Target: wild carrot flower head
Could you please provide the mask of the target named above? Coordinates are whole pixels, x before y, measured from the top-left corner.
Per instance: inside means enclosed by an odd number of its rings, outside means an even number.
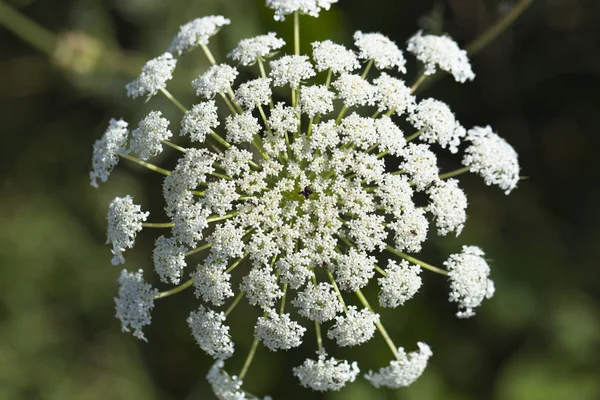
[[[433,353],[427,344],[418,342],[418,350],[407,353],[386,332],[377,307],[398,308],[418,294],[430,271],[448,277],[449,300],[458,304],[458,317],[469,317],[494,291],[489,266],[478,246],[464,246],[462,252],[449,257],[443,270],[419,259],[419,253],[433,234],[459,236],[467,221],[467,197],[454,177],[469,170],[509,193],[518,183],[519,169],[516,151],[488,127],[466,130],[447,104],[433,98],[419,99],[416,92],[422,79],[397,76],[407,72],[404,52],[389,38],[380,33],[355,32],[353,50],[327,40],[312,43],[312,54],[300,54],[298,37],[294,38],[294,55],[277,54],[285,42],[273,33],[242,40],[229,55],[236,65],[218,64],[209,50],[210,38],[231,21],[219,15],[195,19],[181,27],[168,52],[146,64],[138,78],[126,86],[130,98],[161,92],[182,111],[180,120],[169,122],[160,111],[152,110],[130,134],[126,121],[112,119],[104,136],[95,143],[90,177],[93,187],[104,181],[122,157],[163,175],[164,215],[150,216],[128,196],[114,199],[109,208],[108,242],[112,244],[113,263],[125,263],[122,253],[131,248],[142,229],[161,229],[152,257],[161,285],[179,285],[160,292],[142,280],[142,271],[121,273],[117,313],[124,329],[145,340],[142,328],[149,324],[154,301],[192,287],[199,303],[191,306],[187,322],[199,347],[216,360],[206,376],[219,399],[252,398],[243,389],[243,381],[251,372],[251,361],[260,346],[272,351],[285,351],[305,344],[306,331],[314,330],[318,338],[317,355],[292,369],[301,385],[317,391],[338,390],[359,377],[358,362],[335,358],[336,347],[357,347],[381,333],[392,354],[389,364],[363,376],[376,387],[400,388],[418,380]],[[445,69],[460,82],[474,78],[467,55],[449,37],[418,34],[409,40],[408,50],[423,64],[426,74]],[[187,108],[167,90],[178,57],[199,46],[213,65],[191,82],[190,89],[200,98]],[[241,302],[257,309],[253,346],[239,375],[228,375],[224,360],[239,355],[228,325]],[[336,0],[266,0],[278,21],[293,13],[296,28],[301,15],[317,16]],[[438,153],[459,153],[466,168],[440,173]],[[180,156],[170,171],[152,163],[152,158],[167,148]],[[370,283],[380,288],[374,301],[364,296]],[[238,80],[242,67],[256,75],[245,81]],[[274,101],[273,93],[289,92],[289,101]]]

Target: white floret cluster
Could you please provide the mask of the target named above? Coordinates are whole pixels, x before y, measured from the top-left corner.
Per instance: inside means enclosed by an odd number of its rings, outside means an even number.
[[[486,183],[510,192],[520,179],[516,151],[489,128],[475,127],[467,132],[447,104],[435,99],[416,99],[417,84],[407,85],[405,53],[384,34],[356,32],[354,50],[328,40],[312,43],[312,54],[276,55],[285,43],[273,33],[242,40],[229,55],[236,65],[216,64],[208,47],[210,38],[231,21],[221,16],[208,16],[183,25],[171,44],[170,52],[146,63],[137,79],[126,86],[129,97],[152,96],[161,91],[185,113],[172,124],[158,111],[152,111],[130,132],[126,121],[112,119],[104,136],[95,143],[90,178],[93,186],[106,179],[122,157],[163,175],[164,221],[147,221],[149,215],[130,196],[118,197],[109,206],[107,238],[112,247],[113,264],[125,263],[122,253],[133,246],[141,229],[162,229],[153,249],[154,268],[162,284],[179,285],[161,292],[144,282],[141,272],[122,272],[116,310],[124,330],[145,341],[142,329],[149,324],[154,301],[192,287],[201,305],[194,307],[187,320],[198,347],[217,360],[206,376],[219,399],[253,398],[241,388],[249,362],[238,376],[225,373],[225,360],[237,354],[228,323],[239,304],[248,304],[258,309],[251,357],[261,345],[272,351],[289,350],[302,345],[308,329],[315,329],[319,338],[317,359],[308,359],[292,370],[302,386],[318,391],[339,390],[360,374],[358,363],[327,356],[336,347],[361,346],[381,331],[394,356],[389,365],[364,376],[376,387],[400,388],[412,384],[422,374],[433,351],[424,343],[418,342],[419,350],[408,354],[388,337],[379,314],[363,293],[373,281],[378,285],[378,306],[397,309],[418,294],[423,282],[423,268],[449,277],[450,301],[458,303],[458,317],[469,317],[494,290],[489,267],[479,247],[467,246],[444,262],[445,271],[422,261],[417,257],[431,235],[461,234],[467,219],[467,198],[456,179],[447,179],[467,170],[482,176]],[[467,56],[449,37],[418,34],[409,40],[408,49],[424,66],[426,75],[445,69],[461,82],[474,78]],[[180,56],[200,46],[214,64],[190,83],[198,99],[187,111],[165,88]],[[316,16],[337,0],[266,0],[278,21],[291,14]],[[463,153],[463,168],[440,175],[437,152]],[[152,159],[167,148],[181,155],[170,171],[152,164]],[[239,83],[241,66],[250,67],[257,77]],[[291,93],[291,101],[279,101],[279,93]],[[360,308],[347,300],[360,301]],[[377,263],[387,258],[385,268]]]

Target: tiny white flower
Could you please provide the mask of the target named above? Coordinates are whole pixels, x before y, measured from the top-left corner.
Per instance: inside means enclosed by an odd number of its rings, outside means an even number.
[[[302,386],[310,388],[317,391],[336,391],[342,388],[349,382],[353,382],[360,371],[356,362],[349,364],[346,360],[340,361],[333,358],[327,359],[327,354],[324,352],[320,352],[317,361],[310,359],[306,359],[303,364],[293,369],[293,373],[299,380]]]
[[[422,243],[426,240],[428,229],[428,222],[423,209],[417,208],[405,210],[397,219],[390,224],[390,227],[395,233],[394,237],[396,250],[400,251],[404,250],[415,253],[420,251]]]
[[[394,78],[383,72],[380,76],[373,81],[375,88],[375,100],[378,105],[378,110],[381,112],[389,110],[394,110],[395,114],[400,116],[407,111],[412,111],[415,106],[415,99],[411,93],[411,89],[406,85],[404,81]]]
[[[285,16],[293,13],[297,11],[302,14],[306,14],[314,17],[318,17],[321,9],[329,10],[331,4],[337,3],[338,0],[266,0],[266,6],[274,10],[275,10],[274,20],[281,21],[285,20]]]
[[[217,113],[218,109],[214,100],[211,100],[194,105],[190,111],[185,114],[181,121],[181,135],[189,135],[192,141],[203,143],[207,135],[211,133],[211,130],[219,125],[218,115]]]
[[[427,145],[410,143],[403,149],[404,162],[400,164],[399,169],[402,170],[408,174],[415,185],[418,191],[423,191],[428,188],[431,184],[439,180],[439,169],[437,165],[437,158]]]
[[[383,115],[375,120],[375,126],[377,133],[378,148],[381,153],[385,151],[395,156],[400,156],[403,148],[406,144],[406,140],[403,133],[398,126],[394,123],[390,117]]]
[[[385,271],[387,276],[378,278],[378,282],[380,287],[379,298],[379,302],[382,307],[386,307],[395,308],[403,304],[417,293],[422,284],[422,280],[419,275],[422,269],[418,266],[409,264],[407,260],[402,260],[399,265],[393,260],[388,260],[388,265]]]
[[[187,320],[193,335],[197,343],[201,349],[214,358],[222,360],[231,357],[234,351],[234,345],[229,335],[229,327],[224,324],[226,318],[223,312],[217,312],[200,306],[199,310],[191,312]]]
[[[224,360],[217,360],[210,369],[206,377],[211,386],[216,397],[220,400],[247,400],[246,393],[241,389],[243,382],[236,377],[238,376],[230,376],[223,370],[224,366]]]
[[[196,91],[196,96],[202,96],[208,99],[210,99],[217,94],[226,92],[230,89],[238,74],[237,69],[226,64],[220,64],[212,66],[203,74],[196,79],[192,81],[192,86]]]
[[[395,217],[399,217],[403,212],[414,209],[415,205],[412,199],[413,191],[406,176],[398,175],[391,175],[389,174],[384,177],[382,184],[375,190],[375,194],[380,198],[380,203],[384,208],[386,212],[395,216]]]
[[[142,67],[140,75],[133,81],[126,85],[127,93],[128,97],[135,98],[146,95],[151,96],[155,95],[159,90],[166,87],[166,82],[172,78],[172,74],[177,62],[173,57],[171,53],[167,52],[166,53],[149,61]]]
[[[333,92],[329,91],[324,85],[314,85],[312,86],[306,86],[302,87],[300,95],[300,107],[302,112],[311,118],[319,114],[327,114],[334,109],[333,101],[335,96]]]
[[[469,167],[471,171],[483,177],[486,185],[497,185],[508,194],[518,185],[520,169],[518,159],[518,155],[510,144],[493,132],[490,126],[485,127],[475,127],[468,131],[466,140],[473,143],[466,149],[462,164]]]
[[[143,333],[142,328],[151,323],[151,316],[150,312],[154,306],[154,298],[159,295],[159,291],[143,281],[143,270],[139,270],[135,273],[129,273],[126,269],[122,270],[118,280],[119,286],[118,297],[114,299],[116,306],[116,316],[121,322],[123,332],[130,332],[130,328],[134,330],[133,334],[136,338],[147,341]]]
[[[381,252],[385,249],[386,241],[388,234],[385,230],[385,217],[382,215],[377,215],[373,213],[362,213],[347,223],[348,231],[348,235],[355,243],[359,250],[371,252],[378,248]]]
[[[298,308],[299,314],[311,320],[321,323],[333,319],[337,313],[343,310],[342,304],[340,303],[336,293],[331,284],[324,282],[319,283],[316,287],[310,281],[304,290],[298,293],[292,304]]]
[[[295,89],[301,84],[299,83],[312,77],[316,74],[307,56],[303,55],[287,55],[269,63],[271,69],[270,76],[273,80],[273,86],[283,86],[288,85],[292,88]]]
[[[253,159],[252,153],[244,149],[240,149],[234,146],[233,146],[226,150],[222,153],[220,163],[227,175],[232,177],[239,176],[240,174],[249,170],[249,162]]]
[[[244,244],[243,240],[244,232],[243,228],[230,221],[225,221],[224,223],[217,225],[211,235],[207,237],[207,242],[211,244],[211,254],[213,254],[217,257],[225,259],[241,257],[244,252]]]
[[[354,292],[365,286],[374,274],[374,270],[376,259],[362,252],[359,252],[352,248],[346,253],[339,255],[334,267],[334,273],[337,285],[343,290],[350,292]]]
[[[139,122],[138,128],[132,131],[131,135],[130,148],[133,153],[136,153],[141,160],[146,160],[161,153],[163,149],[162,145],[162,141],[169,139],[172,135],[171,131],[168,129],[169,121],[162,117],[161,111],[151,111],[144,119]]]
[[[451,290],[449,301],[458,303],[459,309],[456,315],[460,318],[468,318],[475,315],[473,308],[478,307],[485,298],[491,298],[494,293],[494,285],[493,281],[489,279],[490,269],[486,261],[483,257],[485,254],[481,249],[475,246],[464,246],[461,253],[451,255],[444,264],[447,267]]]
[[[350,107],[370,105],[374,104],[375,89],[369,82],[358,75],[343,73],[339,77],[333,84],[338,93],[338,97],[342,99],[346,107]]]
[[[221,16],[208,16],[195,19],[181,26],[178,33],[174,38],[169,49],[170,52],[176,52],[180,55],[200,45],[207,45],[210,37],[214,36],[220,29],[222,27],[230,24],[230,20]]]
[[[286,283],[293,289],[297,289],[303,285],[313,275],[310,266],[311,261],[307,249],[303,249],[298,252],[291,253],[282,258],[277,261],[276,266],[281,282]]]
[[[241,64],[245,66],[252,65],[257,62],[258,59],[264,59],[272,56],[274,53],[285,45],[285,41],[279,38],[277,38],[275,32],[271,32],[266,35],[262,35],[252,38],[241,40],[237,46],[228,55],[228,57],[239,62]]]
[[[159,276],[162,282],[168,283],[179,284],[184,267],[186,266],[185,257],[186,247],[178,245],[176,239],[171,237],[160,236],[156,241],[153,253],[153,257],[155,269]]]
[[[427,207],[427,211],[431,213],[435,218],[436,225],[438,229],[438,234],[444,236],[451,232],[455,232],[457,237],[460,234],[466,221],[466,216],[467,198],[464,192],[458,186],[458,181],[454,179],[450,179],[446,181],[439,181],[428,190],[430,201]]]
[[[327,150],[331,150],[337,147],[340,141],[339,134],[338,135],[339,129],[334,120],[330,120],[325,122],[321,122],[313,125],[312,131],[309,143],[311,150],[317,150],[321,152],[326,152]]]
[[[113,200],[109,206],[107,218],[108,222],[107,237],[107,243],[111,243],[113,247],[112,252],[114,256],[112,260],[113,265],[123,264],[125,260],[121,254],[128,248],[133,248],[136,236],[142,229],[142,222],[147,220],[149,212],[142,212],[141,207],[133,203],[133,198],[129,195],[122,198],[118,197]]]
[[[282,136],[287,133],[298,131],[299,119],[294,108],[287,106],[283,102],[279,102],[271,111],[271,113],[268,119],[268,125],[271,130]]]
[[[405,64],[406,62],[402,52],[395,43],[385,36],[379,33],[364,33],[357,31],[354,35],[355,44],[359,51],[358,58],[365,60],[373,60],[375,65],[379,69],[390,69],[395,67],[402,73],[406,72]]]
[[[254,336],[258,339],[267,347],[272,351],[281,350],[287,350],[299,346],[302,342],[302,337],[306,329],[296,322],[291,320],[288,313],[280,315],[274,310],[270,309],[267,317],[259,317],[254,330]]]
[[[351,143],[364,150],[365,150],[372,146],[377,140],[377,134],[374,119],[369,117],[361,117],[358,113],[353,113],[342,120],[339,126],[339,132],[342,139],[342,143]]]
[[[283,295],[283,293],[278,286],[276,277],[270,268],[265,267],[261,268],[252,268],[250,272],[243,279],[240,290],[245,291],[247,299],[251,305],[257,305],[264,310],[271,309],[274,305],[275,301]]]
[[[194,282],[195,292],[196,297],[201,298],[206,302],[210,302],[215,306],[222,306],[226,299],[232,297],[234,294],[230,283],[231,275],[226,272],[227,267],[227,263],[210,255],[204,262],[198,265],[195,271],[191,276]]]
[[[98,187],[98,178],[102,182],[106,182],[112,170],[118,163],[119,159],[119,155],[126,155],[128,152],[126,148],[126,144],[129,133],[127,129],[128,123],[122,120],[111,119],[109,125],[102,138],[97,140],[94,144],[92,162],[92,169],[90,172],[91,185],[96,188]]]
[[[208,227],[208,223],[207,219],[209,215],[209,210],[200,203],[195,203],[191,204],[181,204],[175,211],[172,218],[174,225],[172,232],[177,241],[192,248],[203,238],[203,231]]]
[[[347,310],[347,315],[343,316],[337,316],[335,324],[330,328],[327,334],[328,339],[336,340],[339,347],[352,346],[356,346],[366,342],[372,338],[376,328],[375,323],[379,322],[379,314],[372,313],[369,309],[365,308],[358,311],[356,306],[349,306]]]
[[[463,137],[466,135],[466,131],[456,119],[449,107],[445,103],[435,99],[428,98],[421,101],[414,110],[408,119],[414,127],[422,131],[419,137],[426,142],[431,143],[437,142],[443,148],[448,147],[451,153],[456,153]]]
[[[226,136],[226,140],[233,143],[252,142],[254,137],[261,129],[257,118],[253,117],[252,113],[248,111],[231,116],[227,116],[225,126],[227,132]]]
[[[272,93],[270,85],[272,80],[268,78],[258,78],[239,85],[237,90],[235,92],[235,96],[234,101],[238,102],[240,105],[248,110],[252,110],[259,105],[263,105],[269,103]]]
[[[360,67],[357,56],[354,52],[341,45],[336,44],[329,40],[324,40],[326,41],[312,43],[313,51],[313,59],[316,64],[316,68],[318,72],[329,70],[336,74],[344,72],[352,72]]]
[[[456,42],[448,36],[424,35],[420,31],[409,39],[407,50],[416,56],[415,57],[425,65],[425,74],[430,75],[435,73],[438,67],[452,74],[457,82],[463,83],[468,80],[472,80],[476,77],[472,70],[466,51],[459,48]]]
[[[389,366],[382,368],[376,374],[371,371],[364,376],[377,388],[384,387],[394,389],[410,386],[413,383],[422,375],[427,365],[428,360],[433,354],[429,346],[423,342],[418,342],[419,351],[411,352],[407,354],[401,346],[398,350],[398,360],[392,360]]]

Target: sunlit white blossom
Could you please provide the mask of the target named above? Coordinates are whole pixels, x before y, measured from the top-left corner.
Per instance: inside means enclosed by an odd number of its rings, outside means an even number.
[[[92,168],[90,173],[91,185],[96,188],[99,186],[97,181],[99,178],[101,182],[106,182],[112,170],[118,163],[119,159],[119,155],[123,155],[127,154],[126,144],[129,132],[127,129],[128,123],[122,120],[111,119],[108,127],[101,139],[96,140],[93,147]]]
[[[138,127],[131,132],[130,150],[137,155],[142,160],[146,160],[158,154],[163,151],[162,141],[169,139],[172,135],[171,131],[168,129],[169,121],[162,117],[161,111],[152,111],[143,119],[139,123]]]
[[[211,130],[219,125],[216,103],[212,100],[211,100],[194,105],[190,111],[185,114],[181,121],[181,135],[189,135],[192,141],[199,142],[204,142],[207,135],[211,133]]]
[[[446,235],[451,232],[455,232],[457,236],[461,233],[467,218],[466,215],[467,199],[465,194],[458,186],[458,181],[454,179],[450,179],[446,181],[440,181],[431,187],[428,192],[430,199],[427,210],[434,216],[439,235]]]
[[[156,94],[160,89],[164,89],[168,80],[172,79],[172,74],[177,62],[173,57],[171,53],[167,52],[162,55],[149,61],[142,67],[140,75],[133,81],[126,85],[127,93],[129,97],[135,98],[147,95],[152,96]]]
[[[180,281],[184,267],[186,266],[185,257],[186,247],[177,244],[176,238],[161,236],[156,240],[153,255],[155,270],[163,282],[170,282],[177,285]]]
[[[350,364],[345,360],[341,361],[334,358],[327,359],[327,355],[324,351],[318,354],[318,360],[306,359],[303,364],[293,369],[294,374],[299,380],[302,386],[310,388],[317,391],[324,391],[339,390],[349,382],[353,382],[360,371],[356,362]]]
[[[237,69],[226,64],[218,64],[211,67],[203,74],[196,79],[192,81],[192,86],[196,91],[196,96],[202,96],[209,99],[219,93],[227,92],[230,89],[238,74]]]
[[[232,356],[234,351],[234,345],[229,335],[229,327],[224,324],[226,318],[223,312],[219,313],[209,309],[208,310],[201,306],[198,310],[191,313],[187,320],[195,339],[199,347],[215,359],[226,359]]]
[[[139,339],[147,341],[142,330],[143,327],[151,323],[151,317],[150,312],[154,306],[154,299],[159,293],[157,289],[146,283],[143,278],[143,270],[139,270],[135,273],[131,273],[124,269],[122,270],[118,281],[119,285],[118,297],[114,299],[116,306],[116,316],[121,322],[123,332],[128,332],[132,329],[134,330],[133,335]]]
[[[266,6],[274,10],[275,11],[274,20],[283,21],[286,15],[292,14],[297,11],[303,14],[309,15],[313,17],[318,17],[321,9],[329,10],[331,4],[337,3],[338,0],[266,0]]]
[[[321,323],[333,319],[337,313],[342,311],[343,308],[331,284],[322,282],[315,286],[310,281],[304,290],[298,293],[292,304],[298,308],[299,314],[309,319]]]
[[[374,104],[375,89],[369,82],[358,75],[343,73],[337,80],[333,82],[333,86],[337,91],[338,97],[342,99],[346,107],[370,105]]]
[[[334,324],[327,334],[328,338],[335,340],[340,347],[349,346],[356,346],[366,342],[371,339],[376,329],[375,323],[379,321],[379,315],[372,313],[369,309],[365,308],[358,311],[356,306],[348,306],[346,315],[342,316],[337,316]]]
[[[408,119],[413,125],[413,126],[421,131],[419,138],[429,143],[437,143],[443,148],[448,147],[451,153],[456,153],[463,137],[466,135],[466,131],[456,119],[449,107],[444,103],[438,100],[429,98],[421,101]]]
[[[270,62],[271,71],[269,76],[272,78],[274,86],[282,86],[287,85],[294,89],[298,87],[301,81],[304,81],[314,76],[315,72],[307,56],[291,55],[287,55]]]
[[[392,360],[389,366],[382,368],[376,374],[370,371],[365,376],[376,388],[385,387],[395,389],[408,386],[415,382],[423,373],[427,365],[428,360],[433,354],[429,346],[423,342],[418,342],[419,351],[411,352],[407,354],[401,346],[398,350],[398,360]]]
[[[359,51],[358,57],[364,60],[373,60],[375,65],[379,69],[388,69],[395,68],[399,71],[405,73],[406,71],[405,64],[406,62],[404,58],[403,53],[394,42],[387,37],[379,33],[364,33],[357,31],[354,35],[355,44]]]
[[[172,41],[169,51],[173,53],[177,52],[180,55],[200,45],[207,45],[210,37],[214,36],[220,29],[222,27],[230,24],[230,20],[221,16],[208,16],[195,19],[181,26],[179,31]]]
[[[313,58],[316,64],[316,70],[321,71],[330,70],[334,73],[338,74],[344,72],[350,73],[360,67],[357,56],[354,52],[341,45],[334,43],[329,40],[324,40],[326,41],[312,43],[313,51]]]
[[[296,322],[291,320],[289,314],[283,314],[279,315],[275,310],[271,309],[268,313],[267,317],[259,317],[254,332],[255,337],[259,340],[272,351],[281,350],[287,350],[291,348],[298,347],[302,342],[302,337],[306,329]]]
[[[377,279],[380,287],[379,298],[379,302],[382,307],[387,307],[394,308],[403,304],[414,296],[422,285],[422,280],[419,275],[422,269],[418,266],[409,264],[407,260],[402,260],[399,265],[395,260],[388,260],[388,265],[385,271],[386,275]]]
[[[133,203],[133,198],[128,195],[121,198],[117,197],[110,203],[108,214],[107,242],[113,245],[112,252],[114,256],[112,260],[113,265],[124,264],[125,260],[122,254],[125,250],[134,246],[136,234],[142,230],[142,222],[147,220],[149,212],[143,212],[140,206]]]
[[[271,79],[267,78],[258,78],[242,84],[240,84],[235,94],[234,100],[247,109],[251,110],[255,108],[259,105],[263,105],[269,103],[271,96]]]
[[[285,45],[285,41],[279,38],[278,39],[273,31],[265,35],[262,35],[247,39],[241,40],[237,46],[228,55],[228,57],[239,62],[241,64],[245,66],[252,65],[259,59],[263,59],[272,56],[276,50],[280,49]]]

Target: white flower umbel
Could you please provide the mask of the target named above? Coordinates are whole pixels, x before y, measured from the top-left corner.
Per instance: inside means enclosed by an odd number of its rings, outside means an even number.
[[[324,85],[317,85],[313,86],[307,86],[303,87],[300,96],[300,105],[302,112],[309,116],[311,118],[319,114],[327,114],[334,109],[333,101],[335,96],[333,92],[329,91]]]
[[[91,178],[94,186],[105,179],[121,158],[162,175],[165,218],[145,222],[148,215],[125,196],[110,206],[109,236],[116,262],[123,262],[122,251],[131,247],[140,228],[159,230],[154,251],[154,267],[162,283],[178,285],[159,293],[134,274],[124,275],[138,286],[126,293],[152,291],[152,296],[130,295],[123,326],[141,337],[141,327],[148,324],[151,302],[192,288],[201,308],[190,315],[190,325],[200,346],[216,358],[230,357],[234,347],[223,318],[237,321],[238,304],[260,307],[263,314],[254,325],[254,339],[238,377],[226,374],[222,360],[216,363],[207,376],[218,398],[237,400],[255,397],[242,390],[242,380],[251,375],[252,359],[266,347],[272,351],[294,349],[310,336],[320,355],[293,369],[301,384],[318,391],[338,390],[356,378],[358,365],[326,356],[323,346],[324,332],[339,346],[355,346],[382,336],[396,359],[389,366],[367,376],[376,386],[399,387],[412,383],[422,372],[431,353],[427,345],[408,355],[396,346],[362,290],[377,280],[379,306],[393,308],[405,304],[422,288],[421,270],[449,276],[450,300],[458,304],[459,317],[470,316],[482,300],[494,292],[489,270],[480,249],[468,247],[448,259],[445,270],[421,260],[417,253],[426,248],[430,223],[439,235],[459,234],[466,222],[467,200],[455,177],[470,171],[509,192],[518,182],[519,168],[515,151],[488,128],[475,127],[467,134],[447,105],[435,99],[417,99],[419,86],[428,75],[406,82],[398,76],[406,71],[403,52],[393,41],[379,33],[355,33],[356,52],[327,40],[313,43],[311,58],[301,54],[300,38],[302,14],[316,15],[335,0],[266,0],[278,20],[292,14],[294,55],[276,54],[285,44],[273,33],[242,40],[229,55],[235,66],[218,63],[207,46],[211,36],[230,21],[218,16],[200,18],[183,25],[171,48],[180,55],[199,45],[210,64],[189,86],[204,101],[186,107],[164,88],[176,64],[170,53],[149,62],[128,89],[132,97],[162,92],[173,104],[172,110],[152,111],[129,137],[125,121],[112,120],[104,137],[95,143]],[[459,79],[469,79],[469,65],[454,46],[445,39],[433,41],[419,34],[410,40],[427,69],[447,69]],[[181,110],[182,147],[170,141],[169,125],[162,115],[170,115]],[[446,170],[462,141],[470,142],[463,159],[464,168]],[[145,161],[163,150],[171,154],[166,168]],[[438,157],[445,163],[442,174],[438,166]],[[188,273],[186,263],[195,266]]]
[[[204,142],[207,135],[210,134],[212,129],[217,127],[220,123],[218,119],[216,103],[212,100],[211,100],[194,105],[190,111],[185,114],[181,121],[181,135],[186,135],[190,136],[191,140],[197,142]]]
[[[122,254],[125,250],[134,246],[136,234],[142,230],[142,222],[147,220],[149,212],[142,212],[141,207],[133,203],[133,198],[128,195],[121,198],[117,197],[110,204],[107,218],[108,222],[107,235],[107,243],[111,243],[113,247],[112,252],[114,256],[112,260],[113,265],[123,264],[125,260]]]
[[[127,93],[129,97],[135,98],[147,95],[148,96],[153,96],[161,89],[165,88],[168,80],[172,79],[172,73],[175,68],[177,60],[173,58],[172,54],[167,52],[162,55],[149,61],[142,67],[140,75],[133,81],[126,85]]]
[[[349,73],[359,68],[360,66],[357,55],[352,51],[341,45],[336,44],[329,40],[326,40],[322,42],[312,42],[313,52],[313,59],[316,64],[316,68],[318,72],[329,70],[336,74],[345,72]]]
[[[214,36],[220,29],[222,27],[230,24],[230,20],[221,16],[208,16],[195,19],[181,26],[179,31],[172,41],[169,51],[180,55],[200,45],[207,45],[210,37]]]
[[[235,98],[233,99],[248,110],[253,110],[259,105],[263,105],[269,103],[271,96],[271,79],[267,78],[258,78],[239,85],[239,86],[235,94]]]
[[[310,388],[316,391],[336,391],[342,389],[348,382],[353,382],[360,371],[356,362],[350,364],[345,360],[341,361],[334,358],[327,359],[327,354],[323,351],[318,353],[318,360],[306,359],[303,364],[293,369],[293,373],[299,380],[302,386]]]
[[[358,311],[356,306],[349,306],[347,310],[347,315],[343,316],[338,316],[335,318],[336,322],[327,333],[328,338],[335,340],[340,347],[351,346],[356,346],[369,341],[372,337],[376,329],[375,323],[379,321],[379,315],[373,313],[366,308]]]
[[[423,373],[427,365],[428,360],[433,354],[429,346],[423,342],[418,342],[419,351],[412,352],[407,354],[402,347],[398,349],[398,360],[392,360],[389,366],[380,369],[378,373],[374,373],[370,371],[364,377],[371,382],[376,388],[385,387],[395,389],[408,386],[415,382]]]
[[[271,71],[270,76],[273,80],[273,86],[283,86],[287,85],[294,89],[295,89],[299,86],[301,81],[307,80],[315,75],[314,69],[307,56],[291,55],[287,55],[270,62]]]
[[[337,313],[342,311],[343,307],[338,298],[336,293],[331,284],[322,282],[315,287],[312,282],[309,282],[304,290],[298,293],[292,304],[298,308],[299,314],[309,319],[321,323],[333,319]]]
[[[373,105],[375,100],[374,98],[376,89],[366,80],[358,75],[344,73],[332,84],[337,91],[338,97],[342,99],[346,107],[351,107],[369,105]]]
[[[446,181],[439,181],[428,190],[430,201],[426,209],[434,216],[436,225],[438,229],[438,234],[444,236],[451,232],[455,232],[457,237],[462,232],[466,219],[467,198],[463,191],[458,186],[458,181],[454,179],[450,179]]]
[[[296,322],[291,320],[289,314],[283,314],[279,315],[274,309],[269,309],[267,317],[259,317],[254,330],[254,336],[258,339],[267,347],[272,351],[283,350],[287,350],[299,346],[302,342],[302,337],[306,329]]]
[[[486,185],[497,185],[508,194],[516,187],[519,181],[519,175],[520,169],[518,161],[518,156],[513,147],[507,143],[504,139],[495,134],[490,126],[484,127],[475,127],[468,131],[466,140],[473,144],[465,150],[465,155],[462,161],[463,165],[468,166],[471,171],[483,177]]]
[[[275,10],[274,20],[281,21],[285,20],[285,16],[297,12],[309,15],[313,17],[318,17],[321,9],[329,10],[331,4],[337,3],[338,0],[266,0],[266,6],[274,10]]]
[[[485,298],[491,298],[494,293],[494,285],[493,281],[489,279],[490,269],[486,261],[483,257],[485,254],[481,249],[475,246],[464,246],[461,253],[451,255],[443,264],[447,267],[451,290],[449,300],[458,303],[459,309],[456,315],[460,318],[468,318],[475,315],[473,308],[478,307]]]
[[[123,155],[127,154],[126,144],[129,133],[127,129],[128,123],[122,120],[111,119],[108,127],[101,139],[96,140],[93,147],[92,168],[90,174],[91,186],[98,188],[98,178],[102,182],[106,182],[112,170],[118,163],[119,159],[119,155]]]
[[[255,64],[259,60],[271,57],[274,53],[285,45],[285,41],[279,38],[277,38],[275,32],[270,32],[270,33],[252,38],[241,40],[237,46],[228,55],[228,57],[238,62],[242,65],[246,66]]]
[[[379,33],[364,33],[358,30],[354,35],[355,44],[359,51],[358,58],[369,61],[373,59],[375,66],[379,69],[390,69],[395,68],[402,73],[406,73],[405,65],[406,61],[404,58],[403,53],[394,42],[387,37]]]
[[[451,153],[456,153],[463,137],[466,135],[466,131],[455,118],[454,114],[446,104],[438,100],[429,98],[421,101],[417,106],[413,113],[408,118],[415,128],[421,130],[420,138],[429,143],[437,143],[443,148],[448,147]]]
[[[197,343],[201,349],[214,358],[222,360],[231,357],[234,351],[234,345],[229,335],[229,327],[224,324],[226,318],[223,312],[219,313],[201,306],[198,310],[191,313],[187,320],[193,335]]]
[[[230,89],[238,74],[237,69],[226,64],[218,64],[211,67],[203,74],[196,79],[192,81],[192,86],[196,91],[196,96],[201,96],[209,100],[217,94],[226,92]]]
[[[234,143],[251,142],[253,138],[261,129],[257,118],[253,117],[252,113],[248,111],[246,112],[227,117],[225,127],[227,132],[226,136],[226,140]]]
[[[402,80],[392,77],[384,72],[380,76],[373,81],[375,88],[374,98],[380,112],[391,110],[395,112],[395,114],[399,116],[403,114],[407,111],[411,112],[415,106],[415,99],[411,93],[411,89]]]
[[[155,269],[163,282],[168,283],[179,284],[184,267],[186,266],[185,257],[186,248],[184,246],[178,245],[175,238],[161,236],[156,240],[153,255]]]
[[[395,260],[388,260],[388,265],[385,271],[387,275],[379,278],[378,281],[380,287],[379,298],[379,304],[383,307],[395,308],[403,304],[417,293],[422,284],[422,280],[419,275],[421,270],[418,266],[409,264],[407,260],[402,260],[399,265]]]
[[[118,280],[119,286],[118,297],[114,299],[116,306],[116,316],[121,322],[123,332],[128,332],[132,329],[134,330],[133,334],[136,338],[147,341],[143,333],[142,328],[151,323],[151,317],[150,312],[154,306],[154,298],[159,294],[158,290],[153,288],[143,280],[143,270],[140,270],[135,273],[131,273],[124,269],[121,274]]]
[[[151,111],[144,119],[139,122],[138,128],[132,131],[130,145],[131,152],[138,155],[138,159],[146,160],[159,154],[163,151],[162,141],[169,139],[172,135],[171,131],[168,129],[169,121],[162,117],[161,111]]]
[[[416,56],[416,58],[424,64],[426,75],[434,74],[439,68],[452,74],[457,82],[465,83],[468,80],[472,80],[476,77],[472,70],[466,51],[459,48],[456,42],[448,36],[424,35],[420,31],[409,39],[407,50]]]

